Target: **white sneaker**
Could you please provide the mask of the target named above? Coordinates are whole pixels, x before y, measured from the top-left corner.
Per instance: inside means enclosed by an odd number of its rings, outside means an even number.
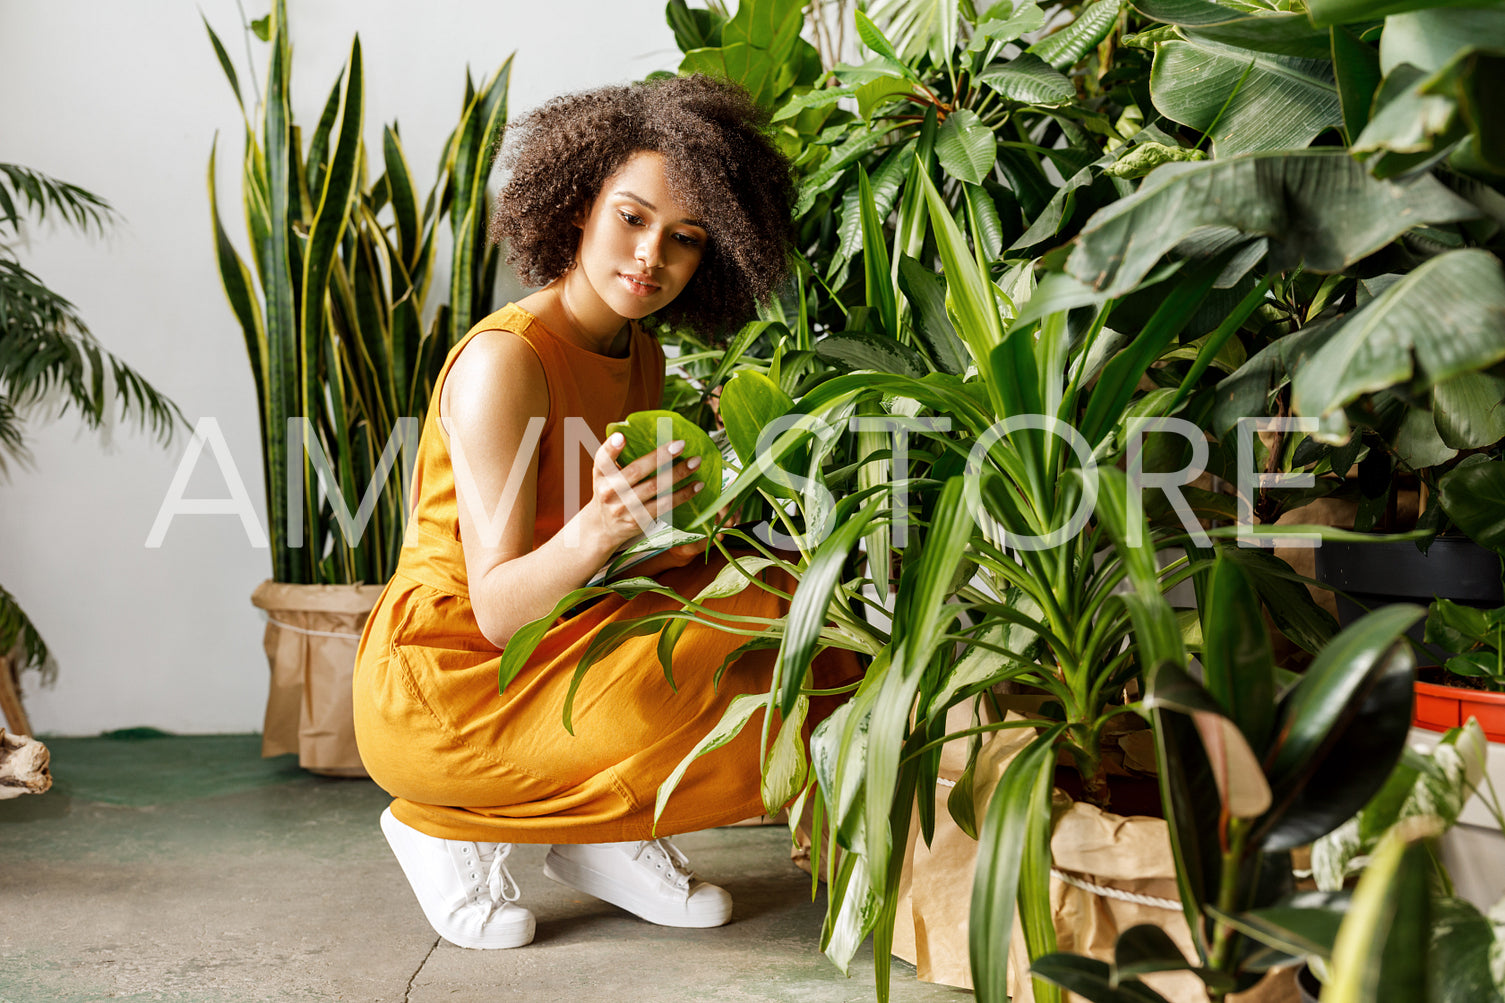
[[[442,839],[421,833],[397,819],[388,807],[381,816],[381,827],[431,926],[444,939],[460,947],[479,949],[512,948],[528,944],[534,938],[535,922],[532,912],[516,904],[520,892],[505,865],[512,843],[476,843]]]
[[[695,879],[684,854],[663,837],[650,841],[591,844],[555,844],[546,857],[543,873],[553,880],[620,907],[652,923],[674,927],[703,928],[719,926],[729,921],[733,905],[729,894],[720,887]]]

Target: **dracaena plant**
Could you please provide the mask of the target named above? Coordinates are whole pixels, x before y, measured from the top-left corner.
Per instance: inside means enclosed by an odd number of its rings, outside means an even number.
[[[365,98],[361,47],[357,36],[306,148],[291,112],[291,60],[285,0],[276,0],[266,29],[271,51],[264,92],[249,110],[229,56],[212,28],[208,34],[244,116],[243,192],[255,277],[233,245],[220,216],[212,151],[208,180],[217,260],[226,295],[244,334],[257,391],[275,581],[295,583],[382,583],[391,575],[400,552],[408,491],[374,493],[396,465],[407,485],[418,428],[447,350],[492,309],[497,250],[485,241],[486,181],[492,150],[506,118],[510,58],[477,89],[467,75],[460,121],[447,140],[436,183],[421,203],[395,123],[383,130],[383,172],[373,183],[362,135]],[[450,280],[438,305],[430,299],[439,235],[447,225],[451,236]],[[303,496],[289,498],[289,477],[302,478]]]
[[[1128,546],[1122,525],[1112,528],[1128,555],[1132,592],[1126,600],[1147,666],[1144,705],[1153,724],[1160,782],[1184,911],[1198,955],[1187,959],[1159,927],[1141,926],[1122,932],[1110,962],[1057,953],[1034,959],[1033,974],[1096,1002],[1163,999],[1140,980],[1147,973],[1188,970],[1201,978],[1214,1002],[1251,986],[1271,968],[1293,963],[1311,941],[1312,917],[1332,904],[1327,899],[1292,899],[1293,881],[1289,851],[1337,828],[1382,789],[1401,756],[1409,724],[1414,661],[1403,632],[1424,613],[1418,606],[1391,606],[1370,614],[1330,640],[1299,680],[1286,682],[1276,667],[1255,591],[1239,563],[1222,550],[1197,577],[1201,621],[1200,678],[1192,673],[1174,615],[1160,593],[1154,561],[1145,548]]]

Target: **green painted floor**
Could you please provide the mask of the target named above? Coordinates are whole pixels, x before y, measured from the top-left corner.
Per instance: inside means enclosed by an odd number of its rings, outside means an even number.
[[[518,846],[510,867],[539,923],[535,943],[523,949],[496,952],[466,951],[438,941],[424,920],[376,825],[388,797],[369,781],[324,779],[299,771],[289,757],[262,761],[257,736],[174,737],[120,732],[112,737],[48,740],[56,786],[50,793],[0,802],[0,1003],[92,1003],[102,1000],[232,1003],[271,1001],[409,1001],[419,1003],[486,1001],[656,1003],[696,1000],[814,1003],[874,1000],[872,954],[865,950],[846,979],[817,949],[825,897],[810,901],[809,877],[789,863],[783,827],[735,827],[677,837],[701,876],[729,888],[737,905],[732,923],[714,931],[659,928],[555,884],[540,874],[545,846]],[[912,967],[893,961],[893,1001],[966,1001],[970,993],[916,981]]]

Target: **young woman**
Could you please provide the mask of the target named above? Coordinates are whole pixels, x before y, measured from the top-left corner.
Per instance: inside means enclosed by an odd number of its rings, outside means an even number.
[[[381,825],[430,923],[447,941],[473,948],[509,948],[530,942],[535,924],[505,866],[513,842],[552,843],[544,874],[661,925],[707,927],[728,921],[732,901],[723,889],[694,879],[684,855],[652,827],[656,789],[740,694],[768,691],[774,652],[744,654],[712,681],[744,636],[692,623],[674,647],[675,692],[658,663],[655,636],[630,638],[586,674],[574,702],[573,735],[562,727],[561,712],[578,657],[603,626],[680,605],[665,596],[607,597],[554,623],[521,674],[498,693],[497,658],[513,633],[590,579],[614,551],[641,532],[640,519],[662,515],[693,492],[657,493],[660,467],[677,483],[697,465],[677,441],[620,468],[621,437],[605,438],[606,424],[661,403],[665,355],[639,321],[651,314],[711,335],[737,329],[785,276],[792,187],[788,163],[766,136],[767,118],[734,86],[694,75],[558,98],[510,126],[501,161],[511,171],[490,225],[521,277],[543,287],[483,320],[448,352],[423,427],[403,558],[364,628],[354,677],[356,728],[362,758],[372,777],[395,798]],[[759,718],[740,737],[689,767],[656,828],[665,835],[730,823],[762,812],[758,762]],[[689,598],[714,578],[723,563],[693,544],[668,551],[637,569]],[[774,568],[760,576],[776,592],[753,586],[713,604],[718,613],[775,617],[785,613],[794,580]],[[816,662],[817,686],[839,686],[861,672],[850,653],[832,649]],[[815,699],[807,730],[835,705]]]

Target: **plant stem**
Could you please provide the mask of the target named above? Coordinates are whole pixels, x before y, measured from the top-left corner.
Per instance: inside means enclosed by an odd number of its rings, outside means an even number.
[[[1221,914],[1228,915],[1236,913],[1240,906],[1239,876],[1244,862],[1244,851],[1248,835],[1248,820],[1232,817],[1227,819],[1227,844],[1223,853],[1219,886],[1218,907]],[[1209,967],[1215,971],[1231,972],[1236,931],[1221,921],[1216,922]],[[1210,1003],[1221,1003],[1226,993],[1209,987]]]

